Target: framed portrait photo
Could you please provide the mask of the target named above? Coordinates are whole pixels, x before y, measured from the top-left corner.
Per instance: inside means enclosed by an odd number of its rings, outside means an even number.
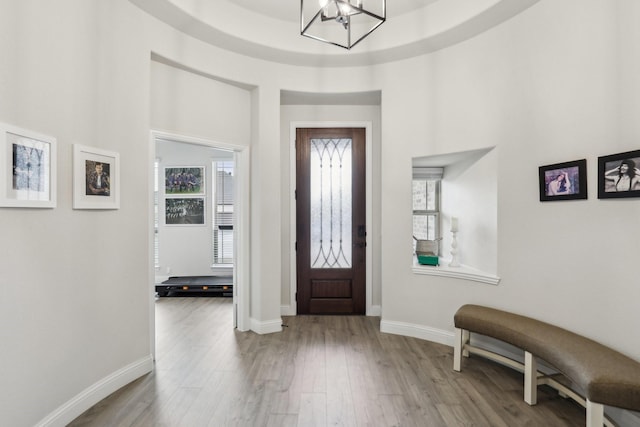
[[[0,207],[56,208],[56,170],[57,154],[55,138],[3,123],[0,123],[0,189]]]
[[[201,166],[187,166],[181,167],[176,166],[172,167],[165,167],[164,171],[165,181],[165,195],[204,195],[205,189],[205,168]]]
[[[586,159],[579,160],[549,165],[539,167],[539,189],[540,201],[557,201],[583,199],[587,199],[587,180]]]
[[[73,150],[73,209],[120,209],[119,159],[119,153],[86,146],[74,143]]]
[[[194,226],[201,226],[205,225],[205,197],[173,197],[165,199],[165,225]]]
[[[623,198],[640,197],[640,150],[633,151],[598,157],[598,199],[615,198]]]

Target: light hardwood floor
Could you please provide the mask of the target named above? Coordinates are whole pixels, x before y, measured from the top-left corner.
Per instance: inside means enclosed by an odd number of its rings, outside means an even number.
[[[560,427],[585,425],[585,410],[572,401],[563,399],[545,387],[540,388],[538,406],[530,407],[523,400],[523,379],[520,373],[477,357],[464,360],[462,373],[452,371],[452,348],[422,340],[382,333],[378,330],[380,318],[347,316],[300,316],[283,318],[284,332],[266,335],[232,330],[231,299],[219,298],[168,297],[156,300],[157,342],[157,361],[153,372],[137,380],[100,402],[76,419],[70,426],[183,426],[188,427],[211,426],[469,426],[511,427],[520,426]]]

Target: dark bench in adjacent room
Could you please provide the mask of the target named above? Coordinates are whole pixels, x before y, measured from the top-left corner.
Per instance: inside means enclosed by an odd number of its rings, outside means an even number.
[[[214,294],[218,296],[222,296],[229,297],[233,296],[233,276],[179,276],[177,277],[171,277],[160,284],[156,284],[155,289],[159,296],[166,296],[171,293],[182,294],[186,293],[195,294]]]
[[[557,389],[561,394],[571,397],[586,408],[586,427],[600,427],[604,424],[608,426],[614,425],[604,416],[604,406],[607,405],[640,412],[640,363],[612,349],[592,340],[556,326],[535,319],[496,309],[477,305],[464,305],[455,313],[454,320],[456,335],[454,349],[454,371],[461,371],[462,356],[468,357],[470,353],[479,355],[502,363],[524,372],[524,400],[531,405],[535,405],[537,401],[537,386],[545,384]],[[524,364],[487,350],[470,345],[470,332],[494,338],[524,350]],[[541,359],[571,382],[570,387],[560,383],[553,375],[545,375],[538,371],[537,358]]]

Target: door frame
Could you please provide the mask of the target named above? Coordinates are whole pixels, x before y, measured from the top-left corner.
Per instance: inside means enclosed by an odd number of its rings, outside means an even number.
[[[234,280],[233,293],[234,317],[233,321],[234,327],[241,331],[248,331],[250,327],[249,309],[250,305],[250,290],[249,286],[250,268],[250,257],[249,253],[250,243],[250,217],[249,213],[250,201],[249,187],[250,177],[250,150],[249,146],[243,146],[155,130],[151,130],[150,134],[149,163],[149,188],[154,189],[154,179],[153,174],[156,157],[156,140],[166,140],[209,147],[232,152],[234,156],[236,180],[234,179],[235,202],[234,211],[235,215],[234,224]],[[153,191],[149,191],[149,258],[148,262],[150,287],[149,299],[150,309],[149,317],[150,347],[155,361],[155,272],[153,256],[154,250],[154,208]]]
[[[381,314],[372,312],[372,274],[373,244],[375,231],[372,226],[372,166],[373,160],[372,140],[373,134],[371,121],[292,121],[290,125],[289,155],[290,165],[290,188],[289,192],[290,206],[290,253],[289,257],[290,269],[290,302],[289,307],[283,307],[282,315],[297,315],[296,291],[297,287],[296,246],[296,202],[295,198],[296,182],[296,151],[295,147],[296,129],[301,128],[365,128],[365,154],[366,220],[367,240],[366,253],[365,286],[366,315],[371,316]]]

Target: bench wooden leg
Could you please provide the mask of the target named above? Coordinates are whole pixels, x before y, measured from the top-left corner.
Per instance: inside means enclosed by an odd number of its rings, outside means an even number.
[[[534,356],[529,352],[525,352],[524,377],[525,382],[524,387],[524,401],[530,405],[537,405],[537,362]]]
[[[469,332],[459,328],[455,328],[454,349],[454,363],[453,370],[460,372],[461,370],[461,360],[463,355],[463,351],[467,353],[465,356],[468,357],[468,353],[464,349],[465,345],[469,339]]]
[[[463,342],[462,351],[462,356],[468,358],[470,355],[470,353],[466,346],[466,345],[470,343],[470,331],[462,329],[462,344]]]
[[[586,427],[602,427],[604,422],[604,407],[602,404],[594,403],[587,399],[586,402]]]

